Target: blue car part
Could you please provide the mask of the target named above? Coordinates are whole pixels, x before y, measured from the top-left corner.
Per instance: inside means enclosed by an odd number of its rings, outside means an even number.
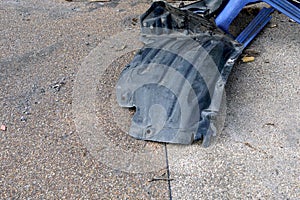
[[[262,9],[259,13],[250,23],[250,24],[234,39],[245,46],[243,47],[247,47],[249,44],[255,37],[267,24],[271,19],[271,18],[270,14],[275,10],[272,8],[262,8]]]
[[[230,7],[231,2],[227,5],[228,1],[216,0],[203,0],[185,6],[180,9],[183,10],[187,10],[191,11],[196,14],[199,14],[204,17],[209,18],[213,14],[218,14],[219,10],[224,8],[225,12],[221,11],[216,21],[219,22],[219,26],[227,33],[230,34],[228,29],[230,24],[239,12],[235,7]],[[255,37],[266,25],[271,19],[270,14],[275,10],[272,8],[263,8],[259,13],[241,33],[235,38],[232,36],[235,40],[244,45],[244,47],[248,46],[249,44]],[[247,3],[254,3],[258,0],[251,0],[253,1],[241,2],[241,8]],[[223,5],[226,4],[226,6]]]
[[[300,10],[299,3],[293,2],[295,1],[281,0],[230,0],[222,11],[217,17],[215,21],[218,27],[222,29],[224,31],[228,33],[229,33],[229,27],[233,20],[235,19],[242,9],[242,8],[251,3],[264,2],[270,5],[270,6],[294,20],[298,23],[300,23]]]

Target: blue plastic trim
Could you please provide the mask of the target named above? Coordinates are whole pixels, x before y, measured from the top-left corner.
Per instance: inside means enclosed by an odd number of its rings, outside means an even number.
[[[224,31],[228,33],[229,33],[229,27],[232,22],[237,16],[244,6],[245,6],[250,3],[260,2],[261,1],[259,0],[230,0],[223,10],[217,17],[215,21],[218,27],[222,29]],[[299,8],[295,5],[291,3],[287,0],[260,0],[268,4],[280,12],[286,15],[297,22],[298,23],[300,23],[300,8]]]
[[[260,0],[230,0],[222,11],[217,17],[215,21],[218,27],[222,29],[224,31],[228,33],[229,33],[229,27],[233,20],[235,19],[242,9],[244,7],[248,4],[257,2]]]
[[[263,1],[271,6],[280,12],[284,14],[295,21],[300,24],[300,8],[299,8],[295,5],[286,0],[263,0]]]
[[[270,13],[271,14],[274,10],[274,8],[263,8],[259,13],[250,23],[239,35],[236,39],[239,43],[241,43],[246,47],[255,37],[266,25],[271,19]]]

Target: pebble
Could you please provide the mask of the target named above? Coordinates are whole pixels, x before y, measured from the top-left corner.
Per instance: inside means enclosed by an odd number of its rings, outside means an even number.
[[[277,24],[272,23],[268,26],[271,28],[276,28],[277,26]]]
[[[23,116],[22,116],[20,120],[23,122],[26,122],[27,120],[27,118]]]
[[[5,125],[1,125],[0,128],[0,130],[5,131],[6,131],[7,127]]]

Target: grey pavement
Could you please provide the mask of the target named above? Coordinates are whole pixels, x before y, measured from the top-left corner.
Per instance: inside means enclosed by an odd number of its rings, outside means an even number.
[[[267,26],[248,48],[257,52],[254,62],[246,63],[238,62],[235,66],[226,87],[226,119],[223,131],[209,148],[204,148],[198,143],[189,146],[169,145],[135,140],[127,135],[133,110],[119,108],[115,99],[115,84],[121,71],[141,45],[138,40],[139,34],[138,16],[148,8],[152,1],[116,1],[91,3],[86,1],[43,0],[1,0],[0,5],[0,125],[6,125],[6,130],[0,130],[0,199],[253,199],[300,199],[300,36],[300,26],[281,14],[273,13],[272,26]]]
[[[204,149],[197,145],[185,146],[168,145],[169,162],[171,177],[175,179],[171,184],[173,199],[180,199],[300,199],[300,63],[300,39],[299,35],[300,25],[291,22],[285,16],[275,13],[271,22],[271,26],[267,27],[248,48],[259,52],[254,62],[246,63],[239,62],[234,68],[226,88],[227,104],[227,112],[224,130],[211,147]]]

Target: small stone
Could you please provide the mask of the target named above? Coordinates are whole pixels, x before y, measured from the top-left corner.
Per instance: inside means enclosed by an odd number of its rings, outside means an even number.
[[[26,122],[27,120],[28,119],[23,116],[21,118],[22,123],[23,122]]]
[[[289,19],[289,22],[291,22],[295,23],[296,21],[292,19]]]
[[[269,28],[276,28],[277,26],[277,24],[271,23],[269,26]]]
[[[7,127],[5,125],[1,125],[0,130],[5,131],[7,130]]]

